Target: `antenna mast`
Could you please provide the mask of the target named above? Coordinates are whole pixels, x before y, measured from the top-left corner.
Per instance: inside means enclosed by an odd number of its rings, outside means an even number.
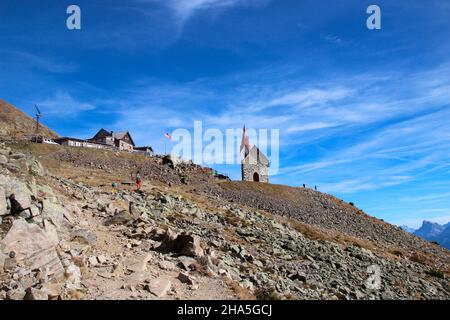
[[[40,134],[39,133],[39,125],[40,119],[42,115],[37,105],[35,103],[36,112],[37,110],[36,117],[36,135]]]

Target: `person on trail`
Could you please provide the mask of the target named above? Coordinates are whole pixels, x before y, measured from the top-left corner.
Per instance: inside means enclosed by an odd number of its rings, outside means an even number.
[[[117,193],[118,189],[118,185],[115,181],[113,184],[112,182],[112,192],[113,194]]]
[[[142,186],[142,181],[140,175],[139,171],[138,173],[137,171],[136,178],[136,182],[137,190],[140,191]]]

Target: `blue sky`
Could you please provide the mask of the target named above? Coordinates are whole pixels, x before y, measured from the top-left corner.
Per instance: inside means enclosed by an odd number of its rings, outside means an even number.
[[[150,144],[161,153],[164,149],[164,133],[179,128],[191,129],[195,120],[202,120],[205,126],[223,129],[243,127],[280,129],[280,173],[270,178],[272,182],[297,186],[305,183],[352,202],[370,214],[390,222],[417,227],[423,219],[441,222],[450,221],[450,23],[450,2],[434,0],[423,1],[345,0],[209,0],[49,1],[1,0],[0,8],[0,97],[32,114],[33,103],[39,103],[44,113],[43,121],[63,136],[91,137],[101,126],[113,130],[129,129],[139,145]],[[66,7],[71,4],[80,5],[82,14],[82,31],[69,31],[66,27]],[[366,9],[371,4],[380,5],[382,12],[382,30],[370,31],[366,28]],[[239,167],[217,166],[219,170],[239,179]]]

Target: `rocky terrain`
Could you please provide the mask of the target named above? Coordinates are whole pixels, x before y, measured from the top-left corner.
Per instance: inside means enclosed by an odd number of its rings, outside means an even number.
[[[209,169],[190,164],[173,165],[158,157],[150,158],[122,153],[22,143],[0,144],[0,299],[341,299],[450,299],[450,289],[448,281],[450,252],[369,216],[354,207],[331,196],[307,189],[268,185],[216,181]],[[25,207],[31,208],[18,217],[8,216],[11,193]],[[144,179],[143,190],[136,191],[130,181],[130,173],[139,169]],[[372,276],[375,269],[380,271],[379,287]],[[117,192],[111,189],[112,181],[120,184]]]
[[[12,105],[1,99],[0,100],[0,137],[4,137],[20,139],[25,137],[35,135],[36,131],[36,124],[35,120],[24,113]],[[47,137],[52,138],[58,137],[58,135],[43,124],[40,124],[40,129],[39,133]]]

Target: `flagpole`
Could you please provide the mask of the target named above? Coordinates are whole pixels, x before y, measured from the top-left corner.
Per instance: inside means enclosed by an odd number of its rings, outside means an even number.
[[[167,138],[170,140],[172,140],[172,138],[170,134],[168,133],[166,133],[165,136]],[[165,141],[164,145],[165,149],[165,155],[167,155],[166,142],[166,140],[163,141]]]

